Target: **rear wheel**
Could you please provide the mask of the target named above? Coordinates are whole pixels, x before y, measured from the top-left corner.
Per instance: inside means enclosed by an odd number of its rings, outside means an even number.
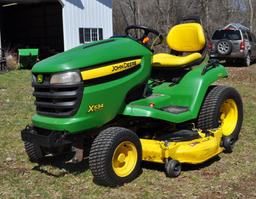
[[[137,135],[133,132],[127,129],[119,127],[110,127],[99,134],[94,141],[92,145],[89,157],[89,165],[93,175],[94,175],[96,182],[102,185],[111,187],[121,185],[129,182],[136,178],[140,174],[141,168],[142,150],[140,141]]]
[[[247,67],[251,65],[251,57],[249,52],[244,59],[243,64],[243,65]]]
[[[206,130],[220,127],[222,129],[224,137],[230,137],[235,142],[238,138],[239,133],[242,125],[243,117],[243,107],[241,98],[238,92],[234,88],[223,86],[216,86],[210,90],[206,97],[204,102],[201,108],[200,113],[198,118],[197,127],[203,130]]]

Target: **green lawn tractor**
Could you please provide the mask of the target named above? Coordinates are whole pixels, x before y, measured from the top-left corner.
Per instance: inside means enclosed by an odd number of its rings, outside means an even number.
[[[74,163],[82,161],[85,156],[85,151],[89,151],[89,166],[96,182],[105,186],[118,186],[131,181],[141,174],[141,161],[153,162],[163,164],[167,177],[177,177],[181,172],[182,163],[197,164],[202,163],[224,151],[231,152],[237,139],[241,128],[243,117],[243,107],[241,97],[235,89],[227,86],[213,85],[219,79],[229,76],[224,67],[215,60],[209,60],[205,35],[201,24],[197,20],[191,21],[184,20],[171,29],[167,37],[167,43],[171,50],[170,53],[153,54],[153,48],[162,42],[163,38],[158,31],[142,26],[130,26],[126,28],[126,36],[114,36],[108,39],[91,43],[85,44],[37,63],[32,70],[36,113],[32,118],[32,125],[26,127],[21,133],[29,159],[33,162],[40,162],[48,155],[54,155],[72,150],[73,158],[69,161]]]

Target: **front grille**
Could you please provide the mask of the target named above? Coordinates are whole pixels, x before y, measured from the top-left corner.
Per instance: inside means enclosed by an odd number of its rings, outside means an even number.
[[[33,81],[32,85],[34,88],[33,96],[35,96],[36,100],[35,99],[36,110],[38,114],[43,115],[57,117],[65,117],[74,115],[77,111],[80,105],[82,97],[83,89],[83,83],[68,85],[53,85],[49,83],[50,77],[50,75],[45,75],[44,73],[44,82],[42,83],[38,83],[35,81]]]

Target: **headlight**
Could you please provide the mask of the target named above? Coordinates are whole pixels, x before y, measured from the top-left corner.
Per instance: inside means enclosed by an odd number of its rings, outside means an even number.
[[[67,72],[63,73],[60,73],[52,75],[51,79],[50,80],[50,84],[71,84],[80,83],[81,81],[81,77],[79,73],[77,72]]]

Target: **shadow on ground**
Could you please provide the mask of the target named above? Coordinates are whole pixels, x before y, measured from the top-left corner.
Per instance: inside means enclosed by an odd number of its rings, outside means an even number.
[[[74,155],[70,153],[62,156],[52,157],[53,156],[47,157],[41,162],[37,164],[39,165],[34,166],[32,170],[34,170],[42,173],[49,176],[57,177],[62,177],[68,173],[75,175],[77,175],[84,172],[89,169],[89,165],[88,158],[83,158],[85,159],[81,162],[76,164],[68,162],[72,157]],[[52,167],[60,169],[61,172],[60,172],[56,174],[46,169],[43,168],[46,166],[52,166]]]
[[[82,162],[74,164],[75,163],[69,163],[68,160],[70,160],[72,156],[72,154],[67,154],[67,155],[55,157],[48,157],[42,162],[35,166],[34,166],[32,170],[37,171],[48,176],[56,177],[57,178],[65,176],[66,174],[70,174],[77,175],[86,171],[89,169],[89,163],[88,158],[85,158]],[[192,164],[182,164],[182,171],[190,171],[199,170],[208,167],[214,163],[220,160],[220,156],[217,156],[203,163],[194,165]],[[165,172],[164,171],[165,164],[159,164],[151,162],[143,162],[142,164],[142,168],[153,170],[161,172]],[[51,166],[60,170],[58,173],[49,171],[49,169],[45,169],[44,166]]]
[[[200,169],[208,167],[214,163],[220,160],[220,157],[218,156],[216,156],[207,161],[203,163],[199,164],[182,164],[182,171],[189,171],[200,170]],[[143,162],[142,167],[151,170],[155,170],[159,171],[164,172],[164,168],[165,166],[164,164],[160,164],[149,162]]]
[[[233,67],[242,68],[250,67],[251,66],[246,66],[245,63],[237,61],[229,61],[221,63],[222,65],[229,68],[229,67]],[[256,63],[256,61],[254,61],[250,64],[252,65]]]

